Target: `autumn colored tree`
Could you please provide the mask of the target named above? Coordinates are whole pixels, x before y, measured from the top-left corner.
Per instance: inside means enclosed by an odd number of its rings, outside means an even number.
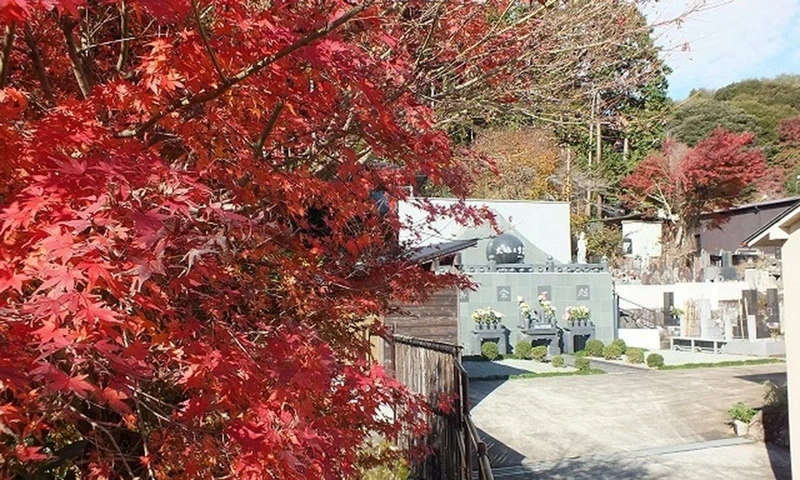
[[[418,37],[407,37],[430,2],[117,0],[16,0],[0,2],[2,41],[0,75],[0,425],[0,477],[121,478],[349,478],[369,459],[361,455],[363,443],[373,434],[392,437],[402,430],[421,431],[418,412],[426,407],[366,358],[370,346],[363,335],[364,318],[380,317],[394,301],[421,300],[437,288],[464,283],[459,277],[434,275],[406,262],[395,240],[400,221],[375,205],[375,198],[402,200],[419,173],[463,196],[464,171],[451,154],[449,139],[417,87]],[[505,31],[501,42],[486,25],[484,12],[504,8],[508,2],[448,2],[447,21],[427,26],[436,39],[452,33],[477,47],[469,54],[456,42],[437,47],[442,58],[467,58],[472,76],[485,72],[501,85],[506,71],[493,71],[494,62],[518,52],[517,30]],[[501,57],[490,57],[478,46],[485,37]],[[398,418],[383,414],[382,406],[403,405]]]
[[[780,122],[778,130],[779,141],[777,153],[774,160],[774,168],[778,169],[782,174],[785,191],[794,194],[800,193],[800,117],[791,117]]]
[[[461,197],[469,174],[455,156],[446,129],[478,112],[497,112],[523,98],[542,101],[555,91],[575,88],[574,73],[616,39],[575,22],[563,9],[572,2],[330,0],[252,1],[230,0],[0,0],[0,314],[0,475],[96,478],[348,478],[368,459],[361,454],[364,441],[374,434],[392,437],[402,430],[421,431],[418,413],[426,406],[368,360],[363,320],[382,316],[394,301],[424,300],[435,289],[464,283],[459,277],[433,275],[407,263],[396,240],[400,220],[376,206],[376,197],[391,202],[404,198],[419,175]],[[619,2],[581,2],[583,20],[617,25],[593,6]],[[431,211],[470,219],[481,214],[456,206],[454,212]],[[404,405],[398,419],[382,413],[386,405]],[[560,51],[575,52],[553,63]]]
[[[652,154],[639,164],[636,170],[625,178],[622,184],[625,189],[624,199],[629,208],[664,219],[668,228],[666,234],[669,246],[684,247],[688,237],[698,228],[701,214],[723,210],[747,199],[751,193],[748,189],[755,181],[763,176],[766,168],[764,154],[758,149],[752,148],[753,133],[733,133],[719,128],[707,138],[699,142],[692,148],[670,141],[665,142],[662,152]],[[724,217],[719,217],[717,221],[724,221]]]
[[[560,200],[561,189],[555,181],[561,163],[561,154],[553,138],[544,132],[530,128],[515,129],[505,128],[480,132],[473,146],[474,150],[489,159],[493,168],[485,168],[478,170],[470,194],[479,198],[501,199]]]

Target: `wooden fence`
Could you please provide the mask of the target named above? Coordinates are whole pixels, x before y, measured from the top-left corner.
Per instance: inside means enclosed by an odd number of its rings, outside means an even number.
[[[460,348],[450,344],[399,335],[392,335],[387,338],[387,347],[391,356],[396,378],[407,386],[410,391],[421,395],[428,401],[432,411],[427,420],[430,430],[426,436],[400,439],[404,447],[425,447],[432,453],[412,465],[412,478],[423,480],[471,480],[473,475],[473,459],[480,480],[493,480],[485,445],[481,440],[469,413],[468,376],[461,362]],[[439,410],[439,401],[442,397],[454,400],[454,409],[447,411]]]

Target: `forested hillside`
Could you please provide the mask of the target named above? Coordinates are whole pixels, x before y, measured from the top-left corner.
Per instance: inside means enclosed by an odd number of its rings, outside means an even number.
[[[715,128],[724,128],[733,132],[751,132],[755,134],[754,144],[763,149],[768,165],[773,168],[771,175],[776,178],[783,190],[760,192],[771,196],[798,193],[797,176],[800,172],[798,168],[800,132],[797,127],[800,115],[800,75],[784,75],[773,79],[754,79],[733,83],[715,91],[697,90],[692,92],[687,100],[675,105],[667,125],[667,134],[678,141],[693,146],[700,140],[707,137]]]

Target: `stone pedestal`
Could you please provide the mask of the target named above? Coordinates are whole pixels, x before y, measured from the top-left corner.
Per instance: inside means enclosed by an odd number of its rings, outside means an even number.
[[[475,328],[473,331],[473,340],[476,347],[474,351],[480,353],[482,344],[488,341],[492,341],[497,343],[499,351],[501,355],[506,355],[510,353],[508,347],[508,331],[502,324],[493,324],[489,325],[483,324],[476,324]]]
[[[529,321],[525,324],[520,326],[521,333],[525,339],[530,341],[533,346],[544,345],[548,346],[548,352],[551,356],[561,354],[560,337],[559,328],[553,324],[534,321]]]
[[[566,326],[562,327],[562,333],[564,345],[564,353],[573,354],[578,350],[582,350],[581,346],[575,347],[576,339],[582,339],[582,347],[590,340],[595,338],[595,325],[590,321],[586,320],[568,321]]]

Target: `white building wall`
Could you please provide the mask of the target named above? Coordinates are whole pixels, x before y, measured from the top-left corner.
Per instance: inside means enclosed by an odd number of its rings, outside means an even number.
[[[565,202],[546,202],[490,200],[470,199],[465,202],[467,206],[478,207],[487,207],[503,217],[525,238],[540,249],[552,256],[557,262],[570,263],[572,259],[569,204]],[[464,227],[453,218],[438,218],[430,223],[428,212],[417,206],[416,201],[399,202],[398,211],[400,220],[404,226],[400,233],[400,242],[410,242],[414,245],[428,245],[452,240],[461,237]],[[433,205],[447,207],[456,204],[459,200],[451,199],[428,199]]]
[[[787,380],[790,405],[789,409],[790,441],[795,447],[791,449],[792,467],[796,473],[800,468],[800,448],[796,448],[800,439],[800,409],[798,405],[800,401],[800,348],[797,347],[800,343],[800,221],[790,227],[789,237],[783,245],[781,250],[783,262],[783,278],[785,311],[784,334],[786,346]]]
[[[658,350],[661,348],[660,333],[658,329],[618,329],[618,338],[619,338],[625,341],[627,347],[633,347],[645,349],[651,351]]]
[[[632,251],[626,256],[633,257],[638,257],[645,259],[655,257],[659,257],[661,253],[662,226],[660,222],[622,221],[622,230],[623,238],[631,240]]]
[[[616,285],[616,291],[620,298],[620,309],[636,309],[642,306],[651,309],[663,309],[663,296],[665,292],[674,292],[674,305],[678,308],[683,309],[686,302],[690,300],[698,300],[709,299],[712,309],[718,309],[720,301],[735,301],[742,298],[742,291],[750,289],[749,283],[743,282],[702,282],[680,283],[665,285],[642,285],[626,284]]]

